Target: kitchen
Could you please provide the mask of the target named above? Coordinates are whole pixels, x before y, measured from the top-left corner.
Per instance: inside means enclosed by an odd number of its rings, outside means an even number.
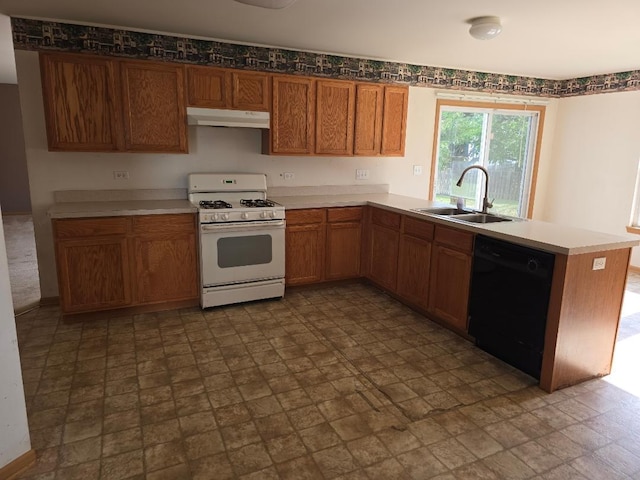
[[[34,215],[41,238],[46,238],[51,226],[46,213],[53,201],[53,191],[74,189],[169,188],[185,187],[186,174],[196,171],[229,171],[266,172],[270,181],[269,186],[350,185],[359,182],[354,179],[355,169],[366,168],[371,172],[368,184],[389,184],[391,192],[425,198],[426,194],[426,180],[431,152],[431,137],[422,133],[433,129],[436,92],[428,88],[410,88],[405,158],[314,158],[312,163],[306,158],[269,157],[260,155],[261,139],[257,132],[228,129],[189,129],[190,153],[186,162],[184,156],[163,154],[151,157],[144,155],[75,154],[47,152],[37,54],[20,50],[15,53],[27,126],[26,141],[31,153],[29,159]],[[620,173],[624,181],[602,179],[598,174],[600,167],[590,170],[581,164],[580,168],[572,168],[570,160],[562,161],[551,176],[551,167],[559,157],[582,159],[591,148],[582,142],[570,142],[571,138],[585,136],[585,128],[575,121],[576,117],[587,123],[590,119],[582,113],[582,108],[612,109],[616,108],[618,123],[596,124],[593,129],[606,129],[601,136],[624,135],[620,125],[631,128],[634,120],[633,105],[627,98],[636,98],[636,92],[622,94],[598,95],[549,101],[540,165],[540,184],[533,217],[598,230],[604,230],[602,222],[591,225],[599,209],[606,208],[608,215],[598,216],[613,225],[605,230],[618,234],[627,221],[632,196],[636,156],[630,155],[632,148],[629,141],[608,143],[607,156],[621,157]],[[42,275],[43,297],[57,296],[53,247],[46,239],[39,244]],[[567,193],[566,185],[573,184],[573,178],[582,178],[583,185],[591,185],[604,180],[605,203],[597,196],[579,196],[580,202],[576,204],[576,195]],[[128,171],[129,177],[126,187],[112,179],[112,171]],[[623,222],[616,221],[611,209],[622,196],[625,203],[620,209]],[[423,163],[425,170],[422,177],[411,175],[415,163]],[[284,172],[295,172],[294,182],[288,183],[279,175]],[[564,128],[562,140],[554,136],[560,119]],[[557,205],[579,208],[558,209]],[[610,97],[625,97],[620,102]],[[614,143],[620,154],[611,148]],[[305,163],[305,169],[300,168],[301,161]],[[586,136],[595,137],[588,130]]]

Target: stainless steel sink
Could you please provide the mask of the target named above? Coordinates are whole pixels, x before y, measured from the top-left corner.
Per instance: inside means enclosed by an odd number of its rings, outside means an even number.
[[[466,214],[456,215],[454,219],[461,221],[473,223],[482,223],[482,224],[499,222],[512,221],[512,219],[504,217],[497,216],[490,214],[477,213],[473,214]]]
[[[454,207],[433,207],[431,208],[422,208],[412,209],[415,211],[421,213],[436,215],[455,216],[466,214],[473,213],[467,210],[458,209]]]

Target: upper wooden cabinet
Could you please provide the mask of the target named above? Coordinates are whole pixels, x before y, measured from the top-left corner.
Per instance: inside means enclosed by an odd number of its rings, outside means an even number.
[[[379,154],[381,147],[382,125],[382,114],[384,94],[384,86],[372,84],[357,84],[356,90],[355,126],[354,143],[354,155],[361,155],[374,156]]]
[[[277,154],[287,154],[308,155],[314,153],[315,101],[315,91],[316,83],[315,79],[280,75],[273,75],[272,96],[271,129],[264,134],[269,141],[265,142],[269,147],[268,153]]]
[[[406,120],[408,104],[408,87],[396,86],[385,86],[382,125],[381,155],[386,156],[403,156],[405,148],[406,124]]]
[[[48,142],[50,150],[70,151],[126,151],[187,153],[186,112],[184,96],[183,66],[142,61],[120,61],[91,56],[62,53],[42,53],[40,57]]]
[[[183,67],[174,65],[137,61],[122,61],[120,68],[121,72],[122,94],[125,134],[125,147],[127,151],[187,153],[187,143],[186,108],[184,96],[184,82]]]
[[[91,56],[53,53],[54,54],[41,54],[40,58],[48,144],[49,150],[104,151],[115,151],[123,149],[124,142],[119,103],[118,63],[110,60]]]
[[[353,136],[355,101],[355,86],[353,82],[322,80],[318,80],[316,88],[316,134],[315,153],[319,154],[342,155],[353,155]]]
[[[265,73],[239,70],[232,70],[210,67],[188,66],[187,71],[187,100],[189,106],[209,108],[236,109],[254,111],[269,111],[270,101],[269,74]]]

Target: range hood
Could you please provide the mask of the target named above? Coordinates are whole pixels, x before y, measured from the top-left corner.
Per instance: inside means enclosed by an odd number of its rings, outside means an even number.
[[[268,112],[245,111],[188,107],[187,110],[188,125],[209,126],[236,127],[268,129],[270,125],[270,117]]]

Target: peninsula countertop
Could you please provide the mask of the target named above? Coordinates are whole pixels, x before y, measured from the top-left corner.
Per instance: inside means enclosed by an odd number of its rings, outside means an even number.
[[[445,225],[526,246],[564,255],[572,255],[633,247],[640,244],[640,240],[634,236],[626,234],[616,235],[540,221],[519,219],[512,221],[488,224],[470,224],[448,217],[428,215],[414,211],[414,209],[442,206],[442,204],[428,200],[385,193],[371,193],[367,194],[306,195],[269,197],[270,199],[282,205],[287,209],[325,208],[369,205],[424,219],[437,224]]]

